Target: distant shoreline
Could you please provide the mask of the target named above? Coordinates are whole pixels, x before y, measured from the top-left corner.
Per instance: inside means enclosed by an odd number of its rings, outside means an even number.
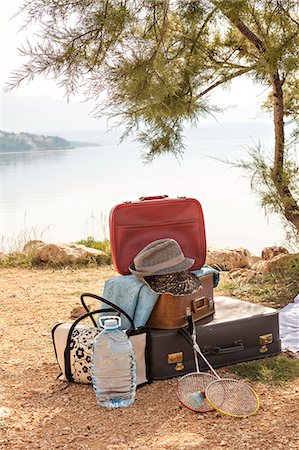
[[[1,148],[0,146],[0,154],[4,154],[7,153],[11,154],[16,153],[28,153],[35,152],[37,153],[41,151],[45,151],[62,150],[71,150],[76,148],[78,147],[55,147],[51,148],[43,147],[37,149],[35,148],[29,148],[25,149],[19,148],[13,148],[9,149]]]
[[[38,135],[30,133],[24,132],[19,133],[7,132],[0,130],[0,152],[8,153],[21,151],[19,152],[29,151],[62,150],[78,148],[85,147],[90,147],[101,146],[97,143],[84,142],[80,141],[70,141],[66,139],[56,136]]]
[[[66,147],[49,148],[27,149],[1,149],[0,147],[0,155],[10,155],[25,154],[29,154],[31,153],[36,154],[45,152],[62,151],[74,150],[86,147],[102,147],[102,145],[100,144],[96,144],[86,143],[86,144],[78,146]]]

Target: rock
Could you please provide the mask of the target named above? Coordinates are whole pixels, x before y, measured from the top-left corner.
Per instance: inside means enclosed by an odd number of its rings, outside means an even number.
[[[273,246],[271,247],[267,247],[263,249],[261,256],[263,260],[267,260],[271,259],[276,256],[280,254],[289,254],[289,252],[285,247],[279,246]]]
[[[12,410],[10,408],[4,407],[0,407],[0,418],[4,418],[8,417],[12,414]]]
[[[82,262],[90,260],[100,260],[109,263],[110,257],[103,251],[87,247],[83,245],[75,244],[63,244],[59,245],[51,244],[45,244],[44,246],[38,247],[34,253],[34,259],[38,261],[56,263],[67,263]]]
[[[206,264],[207,264],[216,269],[225,270],[231,270],[237,268],[251,268],[251,256],[250,252],[246,249],[241,248],[233,249],[228,248],[219,250],[209,248],[207,252]]]
[[[252,269],[259,273],[263,274],[279,272],[280,271],[288,265],[297,262],[298,265],[299,258],[299,254],[287,254],[281,253],[268,260],[263,260],[257,263],[252,266]]]
[[[230,279],[237,279],[241,281],[247,281],[251,280],[256,277],[257,273],[255,270],[243,268],[239,268],[241,269],[234,269],[228,272]]]
[[[29,240],[24,246],[22,251],[26,253],[33,252],[38,248],[46,244],[43,241],[39,240]]]
[[[79,318],[80,317],[86,313],[86,310],[81,306],[77,306],[79,307],[74,307],[71,312],[70,318],[73,319]],[[91,305],[87,305],[88,309],[91,310]]]
[[[251,255],[251,265],[252,265],[262,260],[262,258],[258,256],[254,255]]]

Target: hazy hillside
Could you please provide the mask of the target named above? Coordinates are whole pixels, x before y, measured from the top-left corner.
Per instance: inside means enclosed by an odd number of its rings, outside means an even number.
[[[37,135],[25,132],[17,133],[10,133],[0,130],[0,150],[28,150],[51,149],[62,149],[71,148],[71,143],[65,139],[57,136],[51,136]]]
[[[21,96],[5,93],[3,97],[3,106],[2,129],[12,132],[26,132],[35,134],[52,135],[58,135],[70,141],[84,141],[93,142],[103,145],[118,145],[122,132],[121,127],[113,129],[107,132],[112,126],[112,122],[105,119],[96,119],[92,117],[92,112],[95,105],[91,102],[72,101],[68,103],[64,100],[58,100],[48,96],[35,97],[31,96]],[[191,141],[198,141],[199,147],[205,147],[205,141],[210,142],[220,136],[225,140],[235,136],[237,140],[241,135],[245,139],[249,137],[256,141],[272,136],[272,123],[260,123],[256,120],[232,123],[230,115],[225,113],[218,116],[219,121],[200,119],[196,128],[187,126],[184,133],[187,145]]]
[[[2,119],[2,129],[11,132],[21,132],[25,131],[31,133],[36,134],[59,135],[70,141],[86,141],[100,144],[117,145],[122,131],[114,129],[111,133],[107,133],[108,127],[106,119],[98,119],[92,118],[92,112],[95,105],[90,102],[73,101],[69,103],[65,100],[58,100],[48,96],[32,97],[34,96],[19,96],[5,93],[3,96],[2,108],[3,112]]]

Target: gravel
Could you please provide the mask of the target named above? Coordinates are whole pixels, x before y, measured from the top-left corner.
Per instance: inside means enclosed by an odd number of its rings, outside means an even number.
[[[139,389],[135,403],[127,408],[116,410],[103,409],[97,406],[91,385],[67,384],[56,379],[59,374],[51,339],[51,329],[57,322],[69,320],[72,309],[79,306],[79,294],[85,292],[102,293],[104,280],[115,275],[111,267],[99,268],[51,270],[0,269],[0,341],[1,345],[0,384],[0,449],[47,449],[62,449],[153,450],[226,449],[235,450],[239,449],[270,450],[299,448],[299,426],[298,421],[299,399],[299,380],[278,385],[252,384],[261,397],[261,408],[257,415],[241,420],[226,417],[216,412],[196,414],[180,406],[175,396],[176,379],[156,382]],[[224,376],[230,376],[225,368],[219,372]]]

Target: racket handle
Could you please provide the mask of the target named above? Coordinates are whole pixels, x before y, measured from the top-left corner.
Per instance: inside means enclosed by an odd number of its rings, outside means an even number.
[[[192,312],[190,307],[187,307],[186,310],[186,317],[188,322],[190,335],[192,335],[193,331],[193,327]]]
[[[193,321],[192,312],[190,307],[187,307],[186,310],[186,316],[188,323],[189,327],[189,331],[193,341],[193,351],[195,364],[196,372],[200,372],[200,368],[199,364],[198,355],[195,349],[194,348],[194,343],[196,343],[196,336],[195,325]]]
[[[201,357],[210,369],[217,378],[220,379],[219,375],[217,373],[213,368],[209,362],[203,354],[200,349],[197,343],[194,343],[193,346],[194,349]]]

